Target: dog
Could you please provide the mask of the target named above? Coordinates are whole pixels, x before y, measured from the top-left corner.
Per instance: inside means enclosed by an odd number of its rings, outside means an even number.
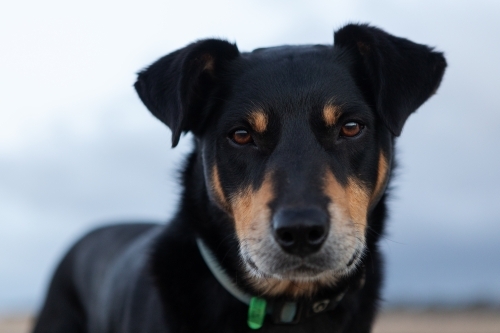
[[[200,40],[163,57],[139,73],[135,88],[141,100],[153,115],[171,128],[173,148],[185,132],[193,133],[194,148],[185,163],[182,175],[183,192],[176,215],[169,224],[120,224],[96,229],[76,243],[62,260],[53,277],[45,302],[35,325],[34,332],[134,332],[291,332],[370,332],[379,302],[382,279],[382,260],[377,243],[384,231],[387,191],[394,165],[394,144],[408,117],[438,89],[446,67],[445,56],[429,47],[391,35],[376,27],[362,24],[349,24],[334,32],[334,45],[282,46],[258,49],[247,53],[240,52],[235,44],[219,39]]]

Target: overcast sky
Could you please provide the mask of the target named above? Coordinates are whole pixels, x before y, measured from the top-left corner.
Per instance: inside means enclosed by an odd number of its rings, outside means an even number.
[[[500,303],[500,148],[500,92],[500,44],[500,4],[496,1],[325,1],[219,1],[77,1],[40,1],[12,1],[2,5],[0,19],[0,312],[36,309],[40,303],[52,270],[68,246],[84,232],[105,222],[138,219],[166,221],[174,209],[177,198],[176,173],[183,155],[189,150],[189,138],[182,139],[180,147],[170,150],[170,132],[141,105],[132,88],[136,72],[161,56],[200,38],[221,37],[237,43],[240,50],[283,44],[333,43],[333,30],[348,22],[369,22],[394,34],[436,47],[445,53],[449,66],[438,94],[410,118],[397,145],[400,165],[394,185],[387,236],[381,241],[387,258],[387,277],[384,295],[388,302],[450,303],[483,300]]]

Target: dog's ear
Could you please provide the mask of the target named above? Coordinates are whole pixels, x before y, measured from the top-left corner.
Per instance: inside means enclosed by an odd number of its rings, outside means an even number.
[[[346,47],[354,52],[356,59],[354,67],[354,76],[360,88],[394,135],[399,136],[403,126],[409,115],[427,100],[438,89],[446,67],[446,62],[442,53],[433,51],[430,47],[412,42],[406,39],[393,36],[377,28],[366,25],[349,24],[334,33],[335,46]]]
[[[140,98],[153,115],[166,124],[172,130],[172,148],[177,145],[182,132],[192,131],[195,126],[200,124],[206,116],[202,113],[210,94],[216,86],[221,73],[228,62],[239,56],[237,46],[226,41],[215,39],[207,39],[196,42],[163,57],[138,74],[138,78],[134,86]]]

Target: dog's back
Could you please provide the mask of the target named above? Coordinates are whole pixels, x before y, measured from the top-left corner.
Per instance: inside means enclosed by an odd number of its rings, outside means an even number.
[[[100,228],[89,233],[76,243],[63,258],[56,271],[50,286],[43,310],[40,314],[34,332],[94,332],[134,332],[128,305],[135,301],[131,298],[138,292],[141,305],[146,306],[148,302],[156,302],[155,294],[149,295],[143,291],[152,290],[146,286],[150,285],[146,257],[151,246],[151,242],[160,229],[159,225],[149,224],[121,224]],[[158,308],[153,306],[148,309]]]

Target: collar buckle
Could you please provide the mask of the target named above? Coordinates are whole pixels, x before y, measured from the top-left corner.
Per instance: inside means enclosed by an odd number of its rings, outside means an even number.
[[[328,299],[324,299],[326,300],[321,300],[313,303],[311,308],[312,308],[313,313],[317,314],[322,312],[326,310],[327,309],[329,304],[330,304],[330,300]]]

